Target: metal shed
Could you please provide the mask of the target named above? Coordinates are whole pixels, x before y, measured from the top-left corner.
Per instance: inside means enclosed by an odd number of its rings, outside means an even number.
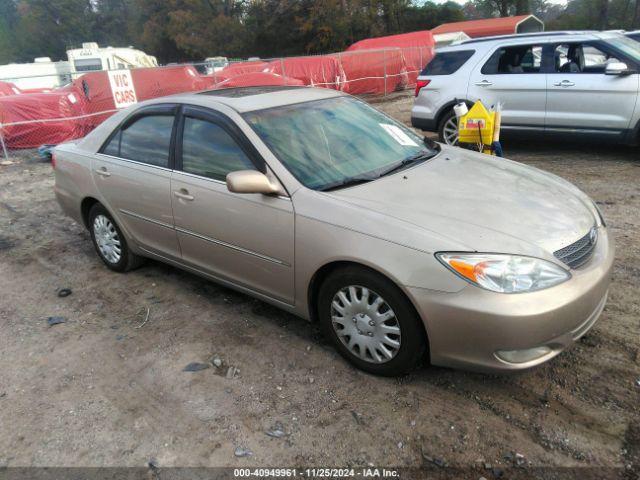
[[[544,23],[534,15],[521,15],[518,16],[495,18],[457,22],[443,24],[431,30],[434,35],[455,32],[463,32],[473,38],[480,37],[498,35],[504,35],[518,33],[528,33],[544,31]]]

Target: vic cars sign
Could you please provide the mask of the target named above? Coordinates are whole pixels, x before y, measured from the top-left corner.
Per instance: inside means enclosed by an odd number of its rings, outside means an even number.
[[[137,103],[137,98],[131,73],[129,70],[119,70],[115,71],[108,71],[109,80],[114,101],[116,109],[124,108]]]

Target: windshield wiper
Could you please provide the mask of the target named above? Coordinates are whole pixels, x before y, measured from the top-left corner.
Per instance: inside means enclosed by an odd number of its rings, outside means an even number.
[[[416,162],[426,160],[434,156],[437,152],[431,150],[423,149],[415,154],[408,157],[402,160],[381,173],[380,172],[379,178],[396,172],[403,169],[412,164]]]
[[[400,170],[416,162],[426,160],[432,157],[438,153],[438,150],[423,149],[415,154],[408,157],[393,165],[387,169],[375,175],[360,176],[356,176],[335,182],[330,183],[318,189],[320,191],[330,191],[372,181]]]
[[[374,180],[379,177],[373,176],[355,176],[338,181],[327,184],[317,190],[325,192],[359,184],[368,182]]]

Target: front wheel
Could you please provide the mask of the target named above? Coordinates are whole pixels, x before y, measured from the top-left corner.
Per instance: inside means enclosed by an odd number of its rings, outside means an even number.
[[[321,286],[318,298],[318,311],[322,329],[341,355],[360,369],[374,374],[386,376],[397,376],[405,374],[416,368],[424,356],[427,344],[423,326],[415,310],[403,293],[391,282],[382,276],[364,268],[350,267],[335,272],[328,277]]]
[[[438,126],[438,130],[439,140],[444,143],[451,145],[458,146],[458,120],[453,110],[449,110],[444,116],[441,120]]]

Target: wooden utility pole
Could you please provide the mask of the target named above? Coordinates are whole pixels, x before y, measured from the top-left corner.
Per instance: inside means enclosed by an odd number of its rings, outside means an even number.
[[[515,7],[516,9],[515,14],[518,15],[530,14],[529,0],[516,0]]]
[[[635,3],[635,7],[633,16],[630,29],[635,29],[640,28],[640,0],[636,0]]]
[[[600,0],[599,11],[599,30],[607,30],[608,28],[609,3],[609,0]]]

